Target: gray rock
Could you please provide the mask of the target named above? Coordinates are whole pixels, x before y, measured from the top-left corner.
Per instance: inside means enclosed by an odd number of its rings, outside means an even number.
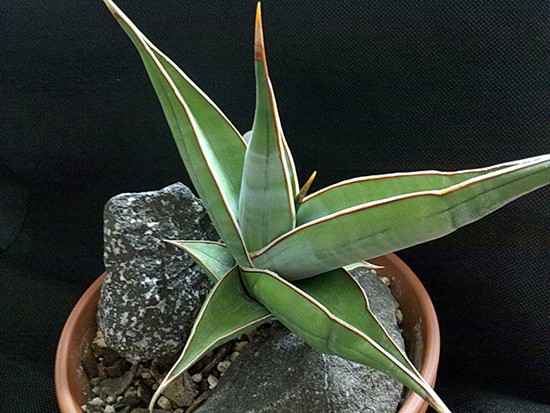
[[[177,406],[186,407],[190,406],[193,402],[198,393],[197,386],[191,379],[190,374],[186,371],[181,375],[179,376],[168,385],[165,390],[163,394],[169,399],[175,402]]]
[[[197,310],[210,288],[210,283],[202,272],[184,252],[161,240],[166,239],[219,239],[200,200],[183,184],[177,183],[158,191],[120,194],[109,200],[104,209],[104,259],[107,275],[101,294],[98,310],[98,327],[104,334],[107,345],[128,359],[145,360],[174,351],[183,345],[184,332],[189,330]]]
[[[103,396],[102,399],[106,399],[107,396],[117,396],[122,394],[129,388],[132,383],[135,376],[137,366],[134,366],[131,370],[124,372],[120,377],[114,378],[109,378],[102,381],[100,385],[100,394]]]
[[[368,367],[348,361],[336,356],[320,354],[309,347],[300,339],[278,323],[274,323],[273,327],[261,332],[251,345],[239,356],[221,379],[210,397],[197,409],[196,413],[288,413],[292,412],[313,413],[355,413],[359,412],[378,413],[395,413],[403,391],[403,386],[384,374]],[[395,319],[396,304],[390,290],[372,272],[360,271],[357,277],[369,296],[372,309],[377,315],[394,340],[403,348],[404,344]]]

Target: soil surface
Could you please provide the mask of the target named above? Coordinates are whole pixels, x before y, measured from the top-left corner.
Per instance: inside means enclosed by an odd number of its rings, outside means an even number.
[[[132,364],[106,345],[102,332],[98,331],[82,363],[87,374],[92,388],[91,400],[82,407],[83,411],[90,413],[148,413],[147,408],[154,392],[179,356],[179,352],[165,356],[155,358],[151,361]],[[192,413],[208,397],[220,378],[231,364],[250,343],[258,330],[254,330],[224,345],[209,353],[172,383],[158,400],[154,413]],[[268,324],[259,329],[270,328]]]

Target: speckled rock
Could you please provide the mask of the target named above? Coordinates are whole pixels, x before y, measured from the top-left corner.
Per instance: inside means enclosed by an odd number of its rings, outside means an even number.
[[[184,252],[161,240],[166,239],[219,239],[200,200],[183,184],[177,183],[157,191],[119,194],[108,201],[104,211],[104,259],[107,275],[101,294],[98,310],[98,324],[105,336],[105,342],[108,346],[129,359],[144,360],[173,351],[183,344],[183,333],[190,328],[195,313],[210,287],[210,283],[202,272]]]
[[[260,333],[257,339],[242,352],[219,382],[212,394],[195,413],[280,413],[292,412],[313,413],[395,413],[403,391],[403,386],[384,374],[368,367],[348,361],[336,356],[318,353],[277,322],[273,327]],[[396,322],[395,314],[397,307],[391,291],[372,272],[362,271],[356,275],[370,298],[371,307],[394,340],[403,348],[403,340]]]

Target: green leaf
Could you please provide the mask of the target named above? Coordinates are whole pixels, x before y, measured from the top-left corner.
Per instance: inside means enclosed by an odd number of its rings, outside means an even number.
[[[189,254],[210,279],[214,283],[220,280],[229,270],[235,266],[235,260],[228,248],[224,244],[216,242],[210,241],[182,240],[163,240],[174,245]]]
[[[237,223],[238,205],[246,146],[239,133],[215,105],[184,73],[150,42],[111,0],[103,0],[135,45],[139,52],[161,104],[183,161],[197,191],[203,201],[216,229],[239,263],[250,265],[250,259]]]
[[[294,228],[295,224],[295,208],[294,199],[295,195],[291,170],[289,163],[289,153],[285,145],[272,86],[268,74],[263,39],[260,8],[259,3],[256,19],[255,60],[256,78],[256,110],[251,139],[245,157],[243,178],[239,206],[239,222],[248,250],[253,251],[261,248],[277,237]]]
[[[426,382],[411,371],[375,341],[349,322],[336,314],[305,291],[287,281],[272,271],[246,268],[241,268],[241,274],[252,296],[265,306],[272,314],[288,328],[304,340],[307,344],[321,352],[329,354],[335,354],[350,360],[370,366],[384,372],[404,384],[425,399],[439,412],[449,412],[443,403]],[[330,306],[341,315],[349,313],[333,302]],[[352,321],[358,321],[354,316]]]
[[[156,401],[170,382],[190,367],[208,352],[248,331],[257,327],[271,319],[271,315],[268,310],[248,296],[243,288],[238,267],[233,267],[212,289],[201,308],[184,349],[178,360],[169,372],[155,393],[150,405],[150,410],[155,405]]]
[[[332,185],[305,197],[297,213],[297,222],[298,226],[322,217],[369,202],[416,192],[435,190],[440,190],[460,183],[472,178],[530,161],[537,158],[532,158],[495,165],[490,167],[450,172],[434,171],[434,170],[376,175],[351,179]]]
[[[528,160],[469,179],[442,189],[415,192],[366,203],[311,221],[280,237],[253,256],[254,265],[261,268],[268,268],[279,273],[286,279],[293,280],[310,277],[361,260],[365,260],[444,236],[460,227],[477,220],[525,194],[550,183],[550,154]]]
[[[307,294],[325,307],[333,314],[356,328],[373,340],[417,376],[422,379],[415,367],[406,355],[392,339],[371,310],[367,295],[359,283],[349,272],[342,268],[340,268],[306,279],[296,282],[295,286]]]

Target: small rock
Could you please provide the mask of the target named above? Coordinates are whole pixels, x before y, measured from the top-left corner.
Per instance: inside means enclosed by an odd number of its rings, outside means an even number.
[[[90,400],[88,404],[91,405],[103,406],[105,404],[104,400],[99,397],[96,397],[91,400]]]
[[[104,349],[108,347],[105,341],[104,336],[104,335],[101,330],[98,329],[97,333],[96,331],[96,337],[93,339],[92,344],[93,344],[99,348],[102,349]]]
[[[395,314],[398,324],[401,324],[403,321],[403,315],[401,310],[399,309],[397,309]]]
[[[380,277],[381,282],[387,286],[389,286],[391,284],[391,280],[387,277]]]
[[[103,392],[111,396],[117,396],[124,393],[129,387],[132,383],[134,376],[136,368],[134,366],[132,369],[123,373],[120,377],[116,378],[106,379],[101,383],[100,388],[100,392]]]
[[[88,413],[104,413],[104,409],[103,407],[99,405],[94,405],[89,403],[85,406],[86,408],[85,412],[86,411]]]
[[[164,396],[162,396],[158,398],[157,404],[158,406],[165,410],[167,410],[171,409],[171,403],[169,399]]]
[[[131,407],[139,407],[142,402],[141,398],[135,394],[136,395],[132,395],[126,396],[116,402],[120,405],[125,405]]]
[[[136,408],[134,409],[132,409],[130,413],[150,413],[148,408]],[[161,409],[153,409],[153,412],[151,413],[169,413],[165,410]]]
[[[201,373],[198,373],[193,375],[192,374],[191,378],[193,382],[198,383],[202,381],[203,379],[203,377]]]
[[[90,378],[90,385],[93,386],[98,386],[101,382],[102,380],[98,377],[92,377],[94,378]]]
[[[197,387],[195,383],[186,371],[169,384],[164,391],[164,395],[169,399],[176,403],[176,405],[186,407],[190,406],[193,402],[198,393]]]
[[[116,362],[122,358],[114,351],[109,348],[105,348],[107,349],[104,349],[102,357],[103,357],[103,364],[107,367],[111,366]]]
[[[179,408],[177,409],[176,409],[172,412],[175,413],[184,413],[184,410]]]
[[[104,363],[100,363],[97,365],[98,371],[98,376],[102,381],[108,377],[106,370],[106,367],[102,364]]]
[[[207,381],[209,385],[209,388],[212,389],[216,387],[218,383],[218,379],[214,376],[210,375],[209,377],[208,375]]]
[[[104,413],[116,413],[116,409],[113,406],[107,405],[104,410]]]
[[[108,367],[105,368],[107,376],[110,378],[114,378],[119,377],[132,366],[131,365],[130,363],[124,359],[118,359],[118,360]]]
[[[106,400],[107,403],[110,404],[115,403],[117,401],[117,397],[113,396],[108,396]]]
[[[102,336],[101,338],[97,338],[93,343],[98,347],[103,349],[108,347],[106,343],[104,338]]]
[[[81,408],[84,412],[87,412],[87,405],[82,405]]]
[[[237,342],[234,346],[234,350],[237,352],[242,352],[249,344],[249,342],[245,341],[240,341],[242,342]]]
[[[218,371],[222,373],[223,373],[230,367],[231,363],[231,361],[227,360],[225,360],[218,363],[217,368]]]
[[[234,351],[230,356],[230,361],[233,362],[235,361],[240,354],[240,352],[236,351]]]
[[[93,352],[88,349],[84,352],[84,354],[82,360],[82,366],[84,369],[86,373],[89,378],[96,377],[99,375],[98,367],[97,365],[97,361],[93,353]]]
[[[137,394],[137,389],[133,387],[129,387],[124,393],[124,396],[125,398],[128,397],[136,396]]]

